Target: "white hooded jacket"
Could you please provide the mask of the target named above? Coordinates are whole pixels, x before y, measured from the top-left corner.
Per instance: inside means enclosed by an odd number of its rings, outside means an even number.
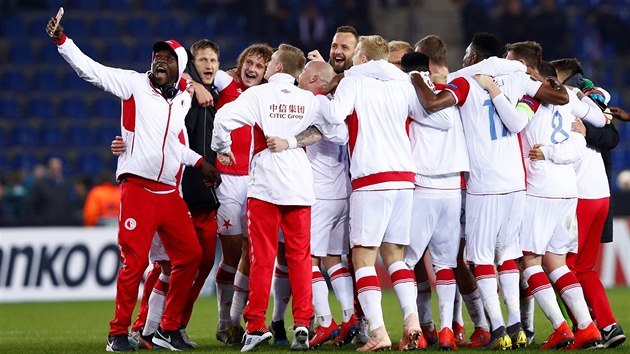
[[[116,174],[117,178],[124,174],[130,174],[172,186],[176,186],[182,171],[182,165],[193,166],[201,162],[202,157],[187,147],[184,119],[191,105],[191,96],[186,90],[186,82],[181,77],[187,61],[186,50],[174,40],[156,43],[156,45],[165,43],[173,49],[178,59],[179,79],[175,96],[170,99],[165,98],[159,90],[152,85],[149,76],[150,72],[145,73],[108,67],[96,62],[81,52],[71,39],[64,36],[58,43],[58,51],[82,79],[98,87],[119,97],[122,101],[121,128],[123,139],[126,145],[126,151],[119,157]]]

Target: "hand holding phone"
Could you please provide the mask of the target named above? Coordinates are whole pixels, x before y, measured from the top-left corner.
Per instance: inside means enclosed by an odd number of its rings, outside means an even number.
[[[60,28],[60,23],[60,22],[64,14],[64,10],[63,7],[60,7],[55,17],[50,19],[48,24],[46,30],[49,36],[54,39],[58,39],[60,38],[63,31],[63,27]],[[56,34],[56,32],[60,29],[61,29],[61,34]]]

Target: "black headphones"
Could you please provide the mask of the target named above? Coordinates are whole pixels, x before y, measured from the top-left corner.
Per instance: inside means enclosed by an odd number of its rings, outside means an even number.
[[[163,86],[159,86],[155,84],[154,77],[153,73],[149,73],[149,77],[151,82],[155,88],[159,90],[162,95],[167,99],[170,99],[174,98],[177,94],[179,90],[176,86],[177,85]]]

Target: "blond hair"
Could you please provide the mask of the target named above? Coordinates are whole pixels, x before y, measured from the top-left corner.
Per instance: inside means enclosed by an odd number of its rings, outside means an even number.
[[[389,41],[387,45],[388,45],[389,52],[395,52],[403,50],[405,50],[405,52],[412,52],[413,50],[412,46],[407,42],[399,40],[393,40]]]
[[[283,43],[278,47],[279,55],[278,59],[283,66],[284,72],[292,76],[297,79],[305,66],[306,58],[303,51],[296,47],[288,44]]]
[[[368,60],[387,60],[389,55],[388,45],[384,38],[378,35],[372,35],[368,36],[359,36],[359,42],[361,50],[360,54],[365,55]]]

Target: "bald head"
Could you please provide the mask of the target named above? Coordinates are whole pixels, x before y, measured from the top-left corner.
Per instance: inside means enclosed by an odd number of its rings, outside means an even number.
[[[328,86],[335,74],[333,67],[328,63],[321,61],[310,61],[305,66],[298,79],[299,87],[306,90],[310,91],[315,94],[327,91]]]

